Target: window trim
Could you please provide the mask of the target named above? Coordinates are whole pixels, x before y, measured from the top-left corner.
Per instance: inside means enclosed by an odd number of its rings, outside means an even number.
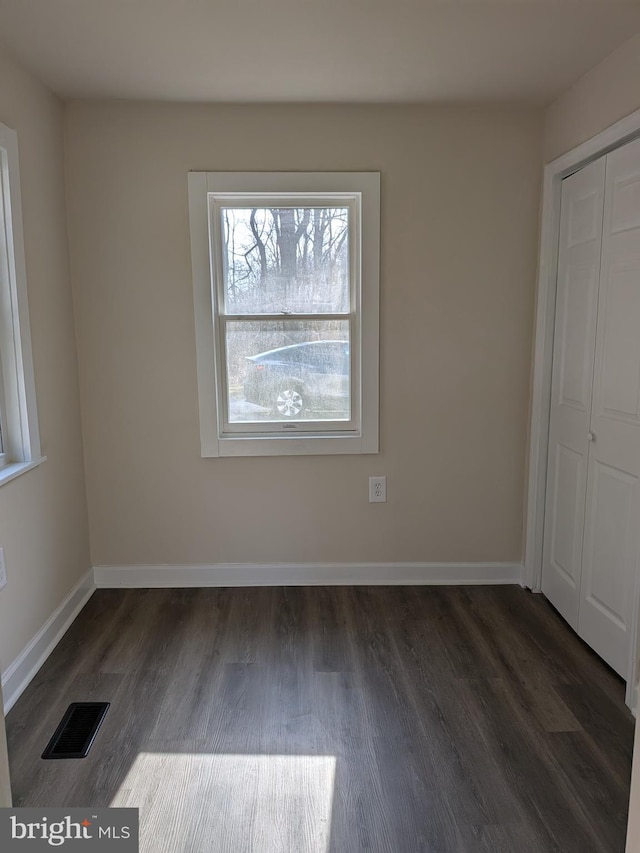
[[[322,172],[190,172],[188,179],[200,424],[201,452],[202,457],[378,453],[379,320],[379,258],[380,174],[375,172],[344,173]],[[355,391],[360,420],[356,428],[342,429],[334,427],[323,431],[315,426],[312,432],[300,431],[294,434],[276,431],[226,433],[218,426],[220,411],[217,396],[222,391],[219,379],[220,362],[216,344],[219,339],[214,303],[214,262],[210,223],[211,197],[227,194],[235,199],[244,194],[250,199],[287,193],[300,199],[328,197],[358,197],[360,212],[360,249],[356,261],[360,266],[360,310],[354,315],[345,315],[355,329],[360,346],[351,347],[351,358],[361,381]]]
[[[0,122],[0,238],[4,243],[4,251],[0,252],[0,386],[3,427],[4,452],[0,461],[0,486],[42,462],[37,412],[28,305],[17,132]]]

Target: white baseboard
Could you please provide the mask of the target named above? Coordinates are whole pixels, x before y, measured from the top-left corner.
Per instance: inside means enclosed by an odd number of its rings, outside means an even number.
[[[14,661],[7,667],[1,678],[4,697],[4,712],[8,713],[56,646],[95,590],[93,571],[89,571],[76,585]]]
[[[95,583],[97,588],[180,588],[203,587],[283,586],[344,585],[432,585],[523,584],[523,566],[516,563],[315,563],[243,564],[98,566],[94,568]]]

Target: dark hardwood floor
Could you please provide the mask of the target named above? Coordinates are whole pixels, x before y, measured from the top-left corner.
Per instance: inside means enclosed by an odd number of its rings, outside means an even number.
[[[543,598],[511,587],[367,587],[168,590],[101,590],[95,594],[7,718],[15,805],[139,806],[141,814],[141,850],[151,853],[347,853],[351,851],[394,853],[481,851],[488,853],[582,853],[623,851],[633,736],[633,720],[623,703],[623,683],[578,639]],[[44,762],[39,757],[69,702],[106,700],[113,703],[88,759]]]

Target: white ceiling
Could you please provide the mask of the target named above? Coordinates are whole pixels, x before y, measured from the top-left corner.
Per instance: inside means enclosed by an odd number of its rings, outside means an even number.
[[[621,0],[0,0],[0,37],[9,49],[62,97],[152,99],[198,101],[262,101],[425,102],[495,100],[548,101],[640,29],[640,3]]]

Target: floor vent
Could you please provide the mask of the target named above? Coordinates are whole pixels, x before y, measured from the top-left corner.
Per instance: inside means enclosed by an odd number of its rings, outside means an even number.
[[[111,703],[99,703],[87,702],[70,704],[55,732],[42,755],[42,759],[74,759],[86,757],[92,745]]]

